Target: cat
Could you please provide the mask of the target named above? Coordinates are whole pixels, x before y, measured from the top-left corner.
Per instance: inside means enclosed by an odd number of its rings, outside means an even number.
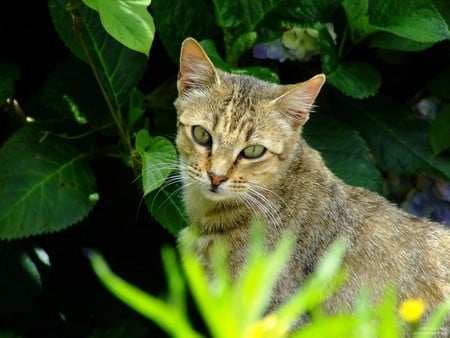
[[[342,265],[348,272],[348,277],[342,289],[324,305],[330,313],[352,308],[361,288],[370,288],[375,299],[380,299],[389,281],[395,283],[399,302],[408,298],[421,298],[426,302],[428,313],[450,295],[450,232],[441,225],[406,213],[378,195],[362,188],[347,185],[327,168],[320,154],[309,146],[301,136],[302,128],[307,121],[315,100],[326,79],[322,73],[304,82],[290,85],[280,85],[266,82],[250,76],[232,74],[216,69],[198,42],[188,37],[182,44],[177,85],[178,96],[174,104],[177,111],[177,129],[176,144],[179,155],[180,174],[183,180],[183,195],[186,211],[191,225],[181,231],[179,242],[182,247],[194,250],[205,269],[211,271],[209,254],[212,244],[217,241],[225,241],[230,249],[228,260],[231,275],[235,280],[245,263],[251,224],[262,214],[267,225],[265,232],[267,245],[272,247],[290,230],[296,237],[294,251],[274,290],[270,309],[275,309],[298,289],[336,238],[342,236],[347,238],[349,244]]]

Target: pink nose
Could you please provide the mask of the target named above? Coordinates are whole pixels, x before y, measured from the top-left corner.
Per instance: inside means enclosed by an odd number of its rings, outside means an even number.
[[[212,185],[217,187],[218,186],[222,183],[229,179],[228,178],[226,175],[218,175],[211,171],[209,171],[208,174],[209,177]]]

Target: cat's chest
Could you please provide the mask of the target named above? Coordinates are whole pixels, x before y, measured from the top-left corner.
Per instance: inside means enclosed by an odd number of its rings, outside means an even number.
[[[227,233],[223,233],[205,234],[199,235],[199,229],[190,225],[180,233],[179,242],[184,252],[189,252],[194,254],[208,273],[212,273],[214,264],[212,261],[214,256],[214,250],[220,250],[225,249],[227,256],[228,267],[233,278],[234,279],[242,267],[246,257],[248,248],[248,233],[242,230],[234,231]]]

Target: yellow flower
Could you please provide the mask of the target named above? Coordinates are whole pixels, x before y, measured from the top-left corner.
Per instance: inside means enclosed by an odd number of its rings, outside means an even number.
[[[270,314],[257,322],[252,324],[245,329],[243,337],[246,338],[282,338],[287,337],[288,331],[289,330],[288,325],[284,322],[279,320],[275,314]]]
[[[422,299],[418,298],[412,298],[410,299],[405,299],[400,306],[399,310],[401,318],[406,322],[412,324],[417,323],[421,319],[425,309],[425,303]]]

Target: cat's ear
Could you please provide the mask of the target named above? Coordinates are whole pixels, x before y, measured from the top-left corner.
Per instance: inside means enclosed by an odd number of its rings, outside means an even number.
[[[309,118],[309,113],[314,106],[314,102],[322,87],[325,82],[326,78],[324,74],[319,74],[304,82],[297,84],[288,87],[287,91],[272,102],[280,109],[294,126],[297,127],[304,125]]]
[[[183,41],[181,48],[180,66],[177,85],[179,94],[184,94],[191,89],[198,88],[202,88],[211,85],[212,83],[220,81],[217,71],[209,58],[199,43],[194,38],[188,38]]]

